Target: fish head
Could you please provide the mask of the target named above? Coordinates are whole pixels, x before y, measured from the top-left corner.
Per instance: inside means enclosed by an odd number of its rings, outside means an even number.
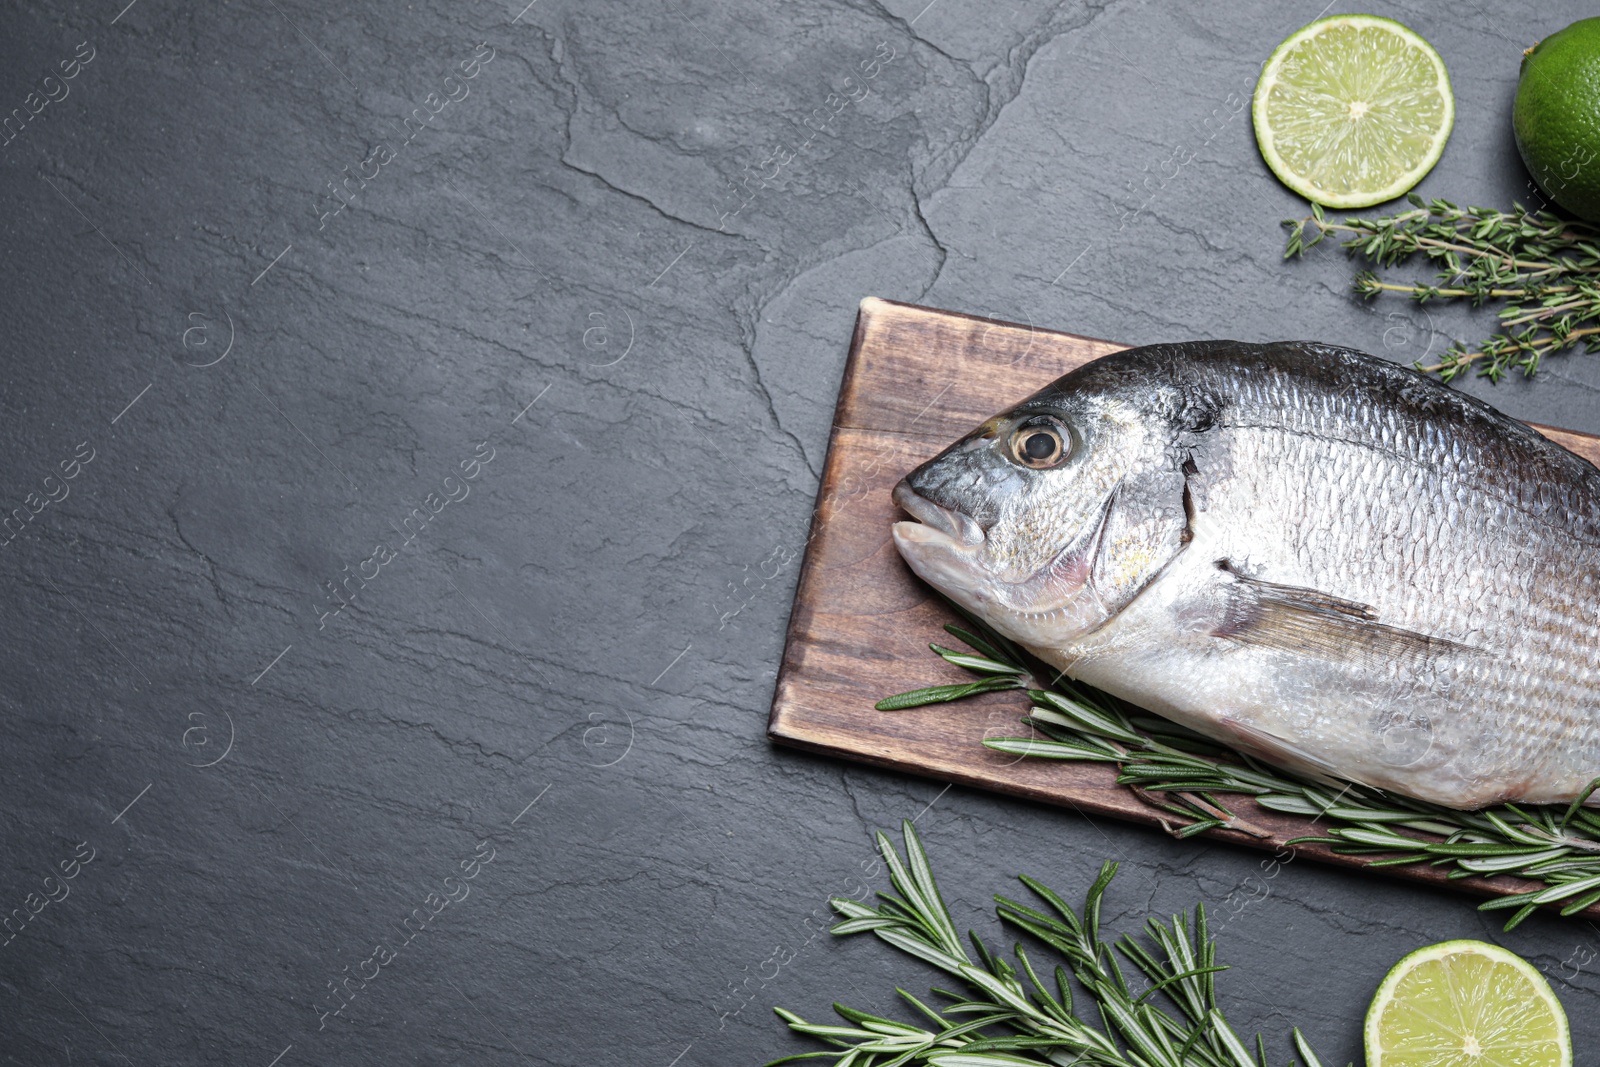
[[[1181,456],[1175,448],[1172,421],[1161,414],[1174,406],[1145,390],[1111,387],[1071,374],[1010,410],[994,417],[906,476],[893,490],[894,501],[914,519],[893,526],[894,544],[913,571],[962,607],[1029,648],[1060,649],[1104,624],[1141,590],[1187,540]]]

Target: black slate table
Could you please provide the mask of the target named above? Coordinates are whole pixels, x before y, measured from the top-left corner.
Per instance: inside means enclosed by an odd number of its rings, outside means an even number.
[[[1304,210],[1258,160],[1246,104],[1263,57],[1319,5],[827,0],[741,5],[708,0],[350,5],[101,0],[10,5],[0,18],[3,322],[3,738],[0,781],[0,1061],[18,1064],[737,1064],[801,1049],[767,1011],[775,1003],[821,1018],[833,998],[887,1011],[896,981],[920,990],[929,979],[877,944],[822,935],[826,898],[883,888],[870,831],[916,817],[961,925],[988,929],[986,898],[1023,870],[1078,894],[1102,858],[1122,861],[1109,922],[1210,902],[1233,970],[1218,980],[1239,1029],[1265,1029],[1275,1056],[1298,1023],[1331,1064],[1359,1058],[1360,1014],[1384,969],[1411,947],[1453,936],[1495,939],[1539,964],[1569,1006],[1581,1059],[1595,1047],[1600,930],[1539,915],[1508,936],[1464,898],[1191,841],[772,748],[765,717],[856,303],[868,293],[1120,340],[1323,338],[1410,361],[1483,329],[1489,314],[1355,299],[1337,249],[1284,265],[1278,220]],[[1590,10],[1577,3],[1428,5],[1409,0],[1381,8],[1433,40],[1450,66],[1459,108],[1452,144],[1420,192],[1482,204],[1531,198],[1507,118],[1522,48]],[[1573,356],[1529,382],[1462,385],[1521,418],[1600,431],[1600,364]]]

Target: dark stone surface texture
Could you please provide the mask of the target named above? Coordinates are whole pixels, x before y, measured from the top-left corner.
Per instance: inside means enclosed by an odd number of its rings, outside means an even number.
[[[1224,920],[1222,990],[1240,1029],[1264,1029],[1280,1061],[1288,1024],[1302,1025],[1330,1064],[1360,1059],[1360,1016],[1382,972],[1407,949],[1448,937],[1488,937],[1541,965],[1570,1007],[1581,1061],[1600,1040],[1594,927],[1540,916],[1508,936],[1466,899],[1298,863],[1268,878],[1260,856],[772,748],[764,724],[855,307],[869,293],[1139,343],[1194,338],[1319,338],[1408,360],[1483,329],[1492,314],[1352,299],[1350,263],[1333,247],[1286,266],[1278,220],[1303,209],[1259,162],[1245,105],[1263,58],[1319,4],[905,0],[535,0],[322,5],[304,0],[18,2],[0,14],[0,113],[29,116],[3,148],[0,510],[32,516],[4,547],[0,910],[30,915],[63,863],[76,874],[0,948],[0,1061],[9,1064],[753,1064],[799,1048],[768,1011],[776,1003],[822,1018],[832,998],[888,1010],[896,982],[921,992],[931,977],[875,943],[813,934],[828,895],[863,892],[873,830],[916,815],[961,922],[989,929],[987,898],[1024,870],[1079,895],[1102,858],[1123,861],[1109,918],[1126,923],[1207,900]],[[1405,0],[1381,8],[1429,37],[1449,62],[1460,111],[1451,145],[1420,192],[1495,205],[1529,195],[1508,119],[1521,49],[1591,10],[1577,1],[1437,5]],[[1464,386],[1522,418],[1600,431],[1600,364],[1573,356],[1532,382]],[[46,73],[83,54],[65,98],[27,110]],[[415,908],[427,927],[380,967],[373,947],[394,951]]]

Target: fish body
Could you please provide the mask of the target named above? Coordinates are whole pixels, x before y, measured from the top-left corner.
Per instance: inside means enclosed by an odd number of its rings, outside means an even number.
[[[918,521],[896,523],[893,539],[913,571],[1064,673],[1270,762],[1316,776],[1349,780],[1455,808],[1571,800],[1600,774],[1600,634],[1595,583],[1600,570],[1600,470],[1490,407],[1406,369],[1353,350],[1301,341],[1259,345],[1220,341],[1147,346],[1103,358],[1066,375],[918,467],[895,488],[895,500]]]

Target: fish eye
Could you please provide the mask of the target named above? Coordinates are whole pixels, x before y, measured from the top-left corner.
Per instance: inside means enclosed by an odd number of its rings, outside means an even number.
[[[1051,416],[1037,416],[1020,426],[1012,432],[1009,442],[1010,452],[1016,462],[1032,469],[1047,469],[1057,466],[1067,458],[1070,452],[1069,439],[1065,426],[1057,419]]]

